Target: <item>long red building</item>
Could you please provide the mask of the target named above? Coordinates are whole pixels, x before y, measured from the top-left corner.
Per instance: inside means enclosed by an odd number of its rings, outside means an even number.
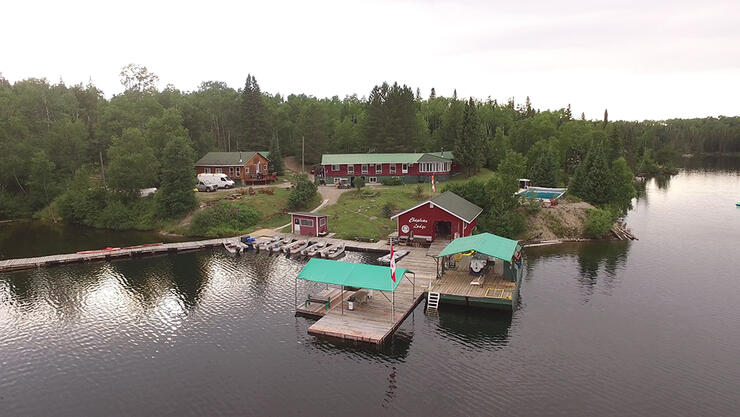
[[[422,238],[430,242],[436,239],[453,239],[461,237],[470,236],[477,224],[477,219],[482,211],[480,207],[451,192],[447,191],[429,200],[396,215],[390,218],[397,220],[397,232],[400,241]]]
[[[352,183],[356,177],[363,178],[366,184],[382,183],[384,179],[396,177],[406,184],[412,184],[430,182],[433,175],[436,182],[443,182],[448,180],[458,169],[453,160],[453,154],[447,150],[441,152],[429,153],[345,154],[323,154],[322,159],[322,165],[323,177],[327,184],[338,183],[342,180]]]

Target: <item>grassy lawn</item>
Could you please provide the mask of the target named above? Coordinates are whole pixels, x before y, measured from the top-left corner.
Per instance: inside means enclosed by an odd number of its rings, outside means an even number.
[[[335,233],[338,238],[348,239],[363,238],[380,240],[388,237],[386,236],[396,230],[396,222],[383,215],[382,210],[385,205],[390,203],[395,213],[409,208],[428,198],[429,194],[424,194],[420,198],[416,196],[415,186],[396,186],[392,187],[365,187],[362,194],[354,190],[346,192],[340,196],[337,204],[323,208],[319,211],[329,215],[329,231]],[[374,195],[364,195],[370,192]]]
[[[494,171],[492,171],[486,168],[482,168],[478,173],[473,174],[469,177],[463,172],[455,176],[449,181],[445,183],[440,183],[441,187],[448,183],[461,183],[466,182],[472,179],[487,181],[495,175]]]

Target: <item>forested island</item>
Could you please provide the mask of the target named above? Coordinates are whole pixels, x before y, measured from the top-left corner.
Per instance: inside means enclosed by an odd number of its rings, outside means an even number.
[[[635,194],[633,177],[673,173],[677,157],[707,153],[740,153],[740,117],[715,117],[653,121],[610,121],[606,110],[596,119],[571,113],[569,103],[556,110],[538,110],[528,99],[524,102],[438,96],[433,88],[426,94],[405,85],[381,83],[365,96],[318,98],[301,94],[280,95],[262,92],[255,77],[249,74],[243,87],[236,89],[222,82],[204,81],[196,91],[181,91],[171,85],[157,90],[158,77],[142,66],[128,65],[120,72],[124,92],[108,98],[93,84],[68,86],[33,78],[13,83],[0,78],[0,220],[33,217],[112,229],[168,229],[196,210],[194,161],[210,151],[268,150],[281,171],[281,156],[300,156],[304,143],[306,164],[317,164],[324,153],[375,153],[452,151],[463,168],[465,181],[454,181],[445,186],[485,209],[478,228],[507,236],[522,236],[526,231],[526,218],[538,209],[514,198],[518,178],[527,176],[539,187],[569,187],[569,195],[599,207],[589,213],[590,235],[604,234],[604,228],[627,211]],[[294,192],[280,197],[297,209],[315,200],[315,189],[298,178]],[[271,208],[260,209],[231,207],[233,215],[252,225]],[[140,189],[158,187],[156,195],[140,198]],[[219,233],[239,231],[238,224]]]

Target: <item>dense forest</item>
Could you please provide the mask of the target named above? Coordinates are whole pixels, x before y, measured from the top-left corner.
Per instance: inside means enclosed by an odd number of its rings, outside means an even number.
[[[160,212],[173,217],[192,208],[194,200],[183,191],[192,186],[192,178],[184,181],[177,179],[192,173],[191,162],[209,151],[270,150],[286,155],[298,155],[304,138],[306,162],[319,163],[322,153],[428,151],[451,150],[469,173],[485,167],[496,171],[508,153],[539,186],[569,185],[582,165],[590,165],[595,171],[614,169],[613,162],[622,159],[631,172],[647,172],[670,163],[678,154],[740,152],[740,117],[719,117],[636,122],[608,120],[608,112],[594,121],[571,113],[569,104],[558,110],[537,110],[528,98],[524,103],[506,102],[438,96],[433,88],[425,98],[420,90],[403,85],[383,83],[373,88],[367,97],[317,98],[301,94],[279,95],[262,92],[255,76],[248,75],[244,86],[237,90],[219,81],[204,81],[196,91],[183,92],[171,85],[157,90],[158,77],[142,66],[128,65],[120,73],[124,92],[108,98],[92,84],[67,86],[63,82],[51,83],[44,79],[28,79],[12,83],[0,76],[0,219],[33,215],[56,199],[73,205],[102,199],[125,205],[137,198],[137,189],[156,186],[168,194],[160,198]],[[90,181],[100,182],[111,194],[75,198],[61,195],[71,189],[91,190]],[[108,222],[118,222],[114,215]]]

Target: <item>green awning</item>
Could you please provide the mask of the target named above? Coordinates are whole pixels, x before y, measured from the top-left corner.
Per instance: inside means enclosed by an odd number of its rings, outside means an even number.
[[[403,268],[396,268],[396,282],[392,281],[389,267],[345,262],[316,258],[312,258],[303,268],[297,277],[305,280],[330,284],[347,286],[384,291],[394,291],[401,281],[407,270]]]
[[[478,252],[493,257],[510,262],[519,247],[519,241],[509,239],[488,233],[479,234],[455,239],[442,250],[436,257],[448,256],[460,253],[466,253],[472,251]]]

